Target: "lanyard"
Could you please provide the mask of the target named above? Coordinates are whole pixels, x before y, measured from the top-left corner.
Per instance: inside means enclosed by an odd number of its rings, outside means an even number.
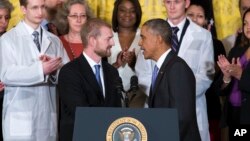
[[[180,40],[178,46],[179,50],[184,36],[188,27],[190,23],[188,19],[186,19],[183,29],[181,35]]]

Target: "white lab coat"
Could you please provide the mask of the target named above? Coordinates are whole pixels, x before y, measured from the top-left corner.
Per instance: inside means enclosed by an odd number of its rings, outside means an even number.
[[[45,54],[52,57],[58,56],[62,57],[63,63],[64,64],[69,61],[68,57],[59,39],[54,35],[43,29],[41,48],[41,52],[40,54],[33,40],[33,37],[28,32],[22,20],[17,26],[2,36],[0,40],[0,52],[1,60],[0,58],[1,79],[5,85],[2,120],[3,124],[3,136],[5,141],[56,141],[57,137],[57,115],[56,92],[55,84],[57,83],[58,70],[55,76],[45,76],[43,73],[42,62],[38,59],[41,54]]]
[[[194,23],[190,20],[190,22],[182,41],[180,49],[177,55],[186,61],[186,62],[192,70],[195,76],[196,80],[196,108],[197,120],[200,134],[203,141],[210,141],[208,122],[207,113],[207,107],[205,93],[208,88],[212,82],[214,71],[214,53],[211,34],[206,30],[200,27]],[[149,60],[145,60],[143,57],[139,57],[144,54],[139,54],[136,64],[135,70],[139,78],[139,83],[143,82],[144,87],[148,87],[145,92],[148,93],[151,84],[152,72],[153,69],[152,64]],[[148,81],[140,77],[140,76],[148,78]],[[149,68],[143,68],[146,66]],[[145,64],[146,62],[146,65],[142,65]]]
[[[207,111],[207,107],[205,93],[211,84],[213,79],[213,75],[215,71],[214,68],[214,53],[212,40],[211,33],[197,25],[190,20],[190,24],[183,39],[178,55],[179,56],[184,59],[192,70],[195,76],[196,80],[196,110],[198,126],[202,141],[210,141],[209,129],[208,122]]]
[[[130,87],[130,78],[135,74],[134,70],[131,69],[128,64],[125,65],[118,68],[119,76],[121,77],[123,84],[125,90],[128,90]],[[108,57],[108,62],[111,64],[115,63],[117,59],[118,54],[122,51],[122,49],[119,40],[118,33],[116,32],[112,34],[114,34],[114,40],[115,44],[111,49],[111,55],[112,56]],[[136,33],[135,37],[131,45],[128,50],[131,51],[134,49],[136,49],[135,50],[136,58],[140,50],[138,43],[140,39],[140,30],[138,29]]]

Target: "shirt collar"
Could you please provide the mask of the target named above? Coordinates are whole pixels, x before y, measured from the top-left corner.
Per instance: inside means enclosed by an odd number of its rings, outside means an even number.
[[[40,31],[41,27],[40,26],[36,29],[35,30],[30,26],[26,23],[24,22],[26,21],[22,21],[22,22],[30,35],[32,35],[33,32],[36,31],[40,34],[38,35],[41,35],[41,29]]]
[[[166,57],[169,53],[171,50],[171,48],[170,48],[164,53],[163,53],[157,61],[156,64],[159,69],[160,69]]]
[[[179,38],[181,34],[185,23],[187,19],[188,18],[184,18],[179,24],[175,25],[168,19],[169,20],[167,20],[171,27],[178,27],[179,29],[178,33],[177,34]]]
[[[102,66],[101,60],[99,63],[97,63],[92,59],[84,52],[83,53],[83,54],[90,65],[92,69],[93,68],[94,68],[95,65],[99,65]]]

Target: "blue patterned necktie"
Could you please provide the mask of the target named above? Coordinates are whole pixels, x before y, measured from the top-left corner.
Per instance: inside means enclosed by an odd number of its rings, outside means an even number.
[[[177,54],[179,50],[179,45],[177,33],[179,30],[179,28],[177,27],[172,27],[172,48]]]
[[[40,53],[40,48],[41,50],[39,40],[39,35],[38,31],[35,31],[31,34],[34,36],[34,40],[33,40],[37,47]]]
[[[100,65],[94,65],[96,71],[95,76],[101,90],[102,91],[103,91],[102,86],[102,84],[100,74]]]
[[[152,90],[154,90],[155,86],[155,82],[158,74],[158,70],[159,70],[156,64],[154,67],[154,68],[152,76]]]

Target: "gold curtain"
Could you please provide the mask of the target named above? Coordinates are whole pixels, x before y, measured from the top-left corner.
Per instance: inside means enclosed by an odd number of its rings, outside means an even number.
[[[161,18],[165,19],[166,18],[166,14],[165,9],[162,3],[162,0],[139,0],[142,7],[143,14],[141,23],[144,23],[146,20],[154,18]],[[102,19],[103,19],[111,24],[113,7],[115,0],[88,0],[88,2],[93,11],[93,14]],[[14,26],[21,20],[23,16],[21,13],[22,13],[20,10],[19,0],[10,0],[10,2],[14,5],[15,9],[12,13],[12,17],[10,21],[8,29],[12,28]]]
[[[22,13],[20,9],[20,7],[19,0],[8,0],[13,4],[14,8],[14,9],[11,14],[11,17],[8,27],[7,31],[8,30],[17,24],[23,17]]]
[[[217,29],[217,35],[219,39],[222,39],[230,35],[234,34],[241,25],[240,14],[239,15],[238,4],[238,0],[213,0],[214,13],[216,29]],[[139,0],[142,7],[143,14],[141,24],[143,24],[146,20],[154,18],[161,18],[165,19],[166,17],[166,11],[163,5],[162,0]],[[92,9],[94,14],[98,17],[103,19],[111,24],[113,5],[115,1],[116,0],[88,0],[89,4]],[[12,15],[12,17],[9,24],[9,29],[17,24],[22,18],[23,17],[21,13],[19,4],[19,0],[10,0],[10,1],[14,6],[15,8],[11,15]]]
[[[213,9],[215,21],[216,31],[217,29],[217,35],[218,39],[223,39],[230,35],[235,34],[237,30],[241,27],[241,22],[239,8],[238,4],[238,0],[213,0]]]

